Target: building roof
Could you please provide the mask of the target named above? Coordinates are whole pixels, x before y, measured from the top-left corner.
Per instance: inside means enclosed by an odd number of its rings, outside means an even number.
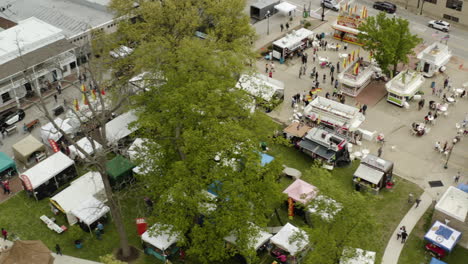
[[[436,210],[441,212],[462,222],[465,222],[468,211],[468,193],[461,190],[452,186],[450,186],[438,202],[435,207]]]
[[[430,62],[434,64],[439,67],[442,66],[447,63],[450,59],[452,55],[451,51],[449,50],[447,45],[445,45],[442,43],[438,42],[434,42],[423,50],[417,56],[418,59]]]
[[[108,141],[108,144],[115,144],[121,139],[126,137],[138,129],[137,126],[133,126],[129,127],[131,123],[137,120],[137,117],[133,111],[129,111],[120,115],[116,117],[110,121],[105,125],[106,133],[106,137]]]
[[[299,46],[303,44],[302,40],[307,39],[305,38],[313,37],[313,31],[311,31],[305,28],[301,28],[295,31],[294,30],[289,33],[282,38],[273,42],[273,45],[282,48],[287,48],[291,50],[295,49]],[[282,2],[285,3],[287,2]]]
[[[302,251],[305,250],[309,243],[309,238],[305,231],[296,227],[289,223],[286,223],[281,229],[275,236],[271,237],[270,242],[274,244],[278,247],[289,252],[293,256],[295,256]],[[297,240],[292,238],[297,236]]]
[[[309,125],[302,124],[298,122],[292,122],[289,126],[284,129],[283,132],[289,134],[289,135],[301,138],[305,136],[309,130],[313,127],[307,126]]]
[[[22,174],[27,176],[31,183],[33,189],[36,188],[57,175],[69,167],[74,165],[74,161],[67,156],[61,152],[57,152],[43,161],[39,163]]]
[[[271,6],[272,4],[276,4],[279,3],[279,0],[260,0],[250,5],[253,7],[255,7],[259,9],[263,9],[263,8]]]
[[[366,164],[368,165],[384,172],[386,172],[393,167],[393,162],[380,158],[372,154],[368,154],[367,156],[362,159],[361,163]]]
[[[411,70],[404,70],[397,75],[391,80],[385,84],[386,88],[388,92],[395,93],[401,96],[413,96],[419,89],[426,79],[419,73]]]
[[[377,170],[366,165],[361,163],[353,175],[354,176],[362,179],[373,184],[378,184],[381,180],[384,174],[384,172]]]
[[[27,0],[0,0],[0,6],[5,6],[11,4],[7,11],[0,13],[0,16],[16,22],[32,17],[36,17],[63,30],[66,36],[70,37],[80,33],[90,28],[95,27],[113,20],[114,16],[107,8],[110,0]]]

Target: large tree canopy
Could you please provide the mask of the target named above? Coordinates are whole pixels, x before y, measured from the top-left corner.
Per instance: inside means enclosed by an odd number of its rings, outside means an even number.
[[[416,35],[411,33],[409,29],[409,21],[405,19],[397,17],[388,17],[384,12],[380,12],[377,16],[368,17],[366,21],[359,26],[359,30],[366,33],[360,33],[358,36],[359,42],[364,43],[363,48],[373,53],[373,56],[385,72],[389,72],[389,66],[393,66],[393,74],[395,73],[398,63],[408,64],[409,60],[408,56],[414,54],[413,50],[422,40]]]
[[[243,13],[244,1],[230,0],[212,0],[198,1],[194,0],[138,1],[140,8],[131,8],[132,1],[114,0],[112,6],[121,15],[138,16],[137,23],[124,23],[118,30],[129,42],[138,43],[130,59],[137,71],[148,72],[148,90],[135,98],[135,105],[139,115],[138,125],[143,136],[148,139],[147,150],[140,160],[148,172],[139,178],[148,188],[148,195],[154,199],[154,214],[156,222],[172,225],[172,232],[182,234],[179,244],[187,246],[189,254],[197,256],[200,262],[217,263],[233,254],[225,246],[223,238],[234,232],[238,237],[237,249],[245,256],[254,257],[254,250],[248,247],[248,240],[256,234],[251,224],[265,226],[272,213],[272,209],[281,197],[281,191],[276,180],[282,168],[276,161],[263,167],[260,162],[259,144],[267,130],[273,128],[270,120],[262,114],[249,112],[248,106],[250,99],[243,91],[234,88],[239,74],[249,70],[248,65],[252,59],[251,44],[254,35],[246,17]],[[197,38],[194,32],[200,28],[208,35],[206,39]],[[213,199],[205,194],[209,187],[218,195]],[[164,79],[163,85],[150,82],[156,79]],[[214,161],[217,155],[220,161]]]

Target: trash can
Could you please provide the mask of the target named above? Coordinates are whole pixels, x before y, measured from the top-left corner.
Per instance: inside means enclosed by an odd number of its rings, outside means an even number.
[[[55,116],[57,116],[63,113],[64,111],[64,110],[63,106],[59,105],[61,106],[54,107],[52,110],[52,112],[53,112]]]

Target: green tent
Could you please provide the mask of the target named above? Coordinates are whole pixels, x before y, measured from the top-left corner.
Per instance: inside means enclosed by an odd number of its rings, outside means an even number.
[[[119,155],[114,158],[106,163],[106,168],[109,178],[111,185],[115,188],[119,188],[128,182],[132,181],[133,177],[133,173],[132,170],[135,166],[131,161],[127,159],[120,155]]]
[[[11,158],[6,154],[2,152],[0,152],[0,175],[2,175],[6,173],[10,170],[13,170],[15,173],[16,171],[16,165],[13,159]]]

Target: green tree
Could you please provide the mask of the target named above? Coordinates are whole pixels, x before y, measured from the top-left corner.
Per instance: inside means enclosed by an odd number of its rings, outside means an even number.
[[[305,172],[304,178],[319,188],[321,194],[336,201],[336,203],[329,202],[325,199],[312,201],[318,210],[334,216],[331,219],[323,218],[318,214],[312,214],[310,217],[311,228],[306,229],[309,235],[309,240],[313,249],[307,256],[306,262],[314,263],[331,264],[340,263],[340,259],[343,258],[343,253],[346,248],[361,248],[365,250],[375,250],[376,236],[371,235],[377,230],[378,226],[371,210],[374,199],[375,198],[369,195],[343,189],[330,173],[324,169],[315,166],[310,171]],[[345,254],[344,258],[354,256],[352,252]]]
[[[243,11],[246,1],[232,0],[179,1],[175,0],[159,1],[139,1],[140,9],[131,9],[129,1],[114,0],[112,6],[119,15],[130,15],[139,18],[135,24],[124,23],[118,31],[131,42],[138,43],[131,58],[135,72],[147,72],[148,90],[133,99],[139,115],[138,124],[144,137],[149,139],[145,146],[147,150],[140,159],[147,172],[139,178],[147,185],[149,194],[154,200],[154,218],[158,223],[167,224],[172,227],[170,231],[180,235],[179,245],[187,247],[187,253],[196,257],[203,263],[219,263],[236,252],[227,249],[223,238],[234,232],[238,237],[236,249],[253,261],[255,254],[247,242],[258,233],[251,225],[265,226],[281,196],[281,191],[276,180],[282,168],[277,161],[261,167],[259,142],[267,140],[265,131],[272,131],[274,125],[264,114],[250,113],[246,104],[251,100],[243,91],[234,88],[239,74],[250,71],[248,66],[253,60],[251,45],[254,34]],[[216,198],[211,198],[205,194],[209,186],[215,186]],[[201,30],[208,35],[204,40],[195,36],[195,30]],[[164,84],[151,82],[163,76]],[[214,160],[219,155],[219,162]]]
[[[402,63],[406,64],[410,61],[408,56],[414,54],[413,49],[423,40],[416,35],[411,33],[409,29],[409,21],[405,19],[397,17],[388,17],[384,12],[380,12],[377,16],[368,17],[366,21],[359,26],[359,30],[366,33],[362,33],[358,34],[358,38],[361,43],[364,43],[363,48],[368,51],[373,53],[373,56],[379,64],[383,71],[391,74],[392,77],[395,74],[398,64]],[[393,66],[391,73],[389,67],[389,66]]]

